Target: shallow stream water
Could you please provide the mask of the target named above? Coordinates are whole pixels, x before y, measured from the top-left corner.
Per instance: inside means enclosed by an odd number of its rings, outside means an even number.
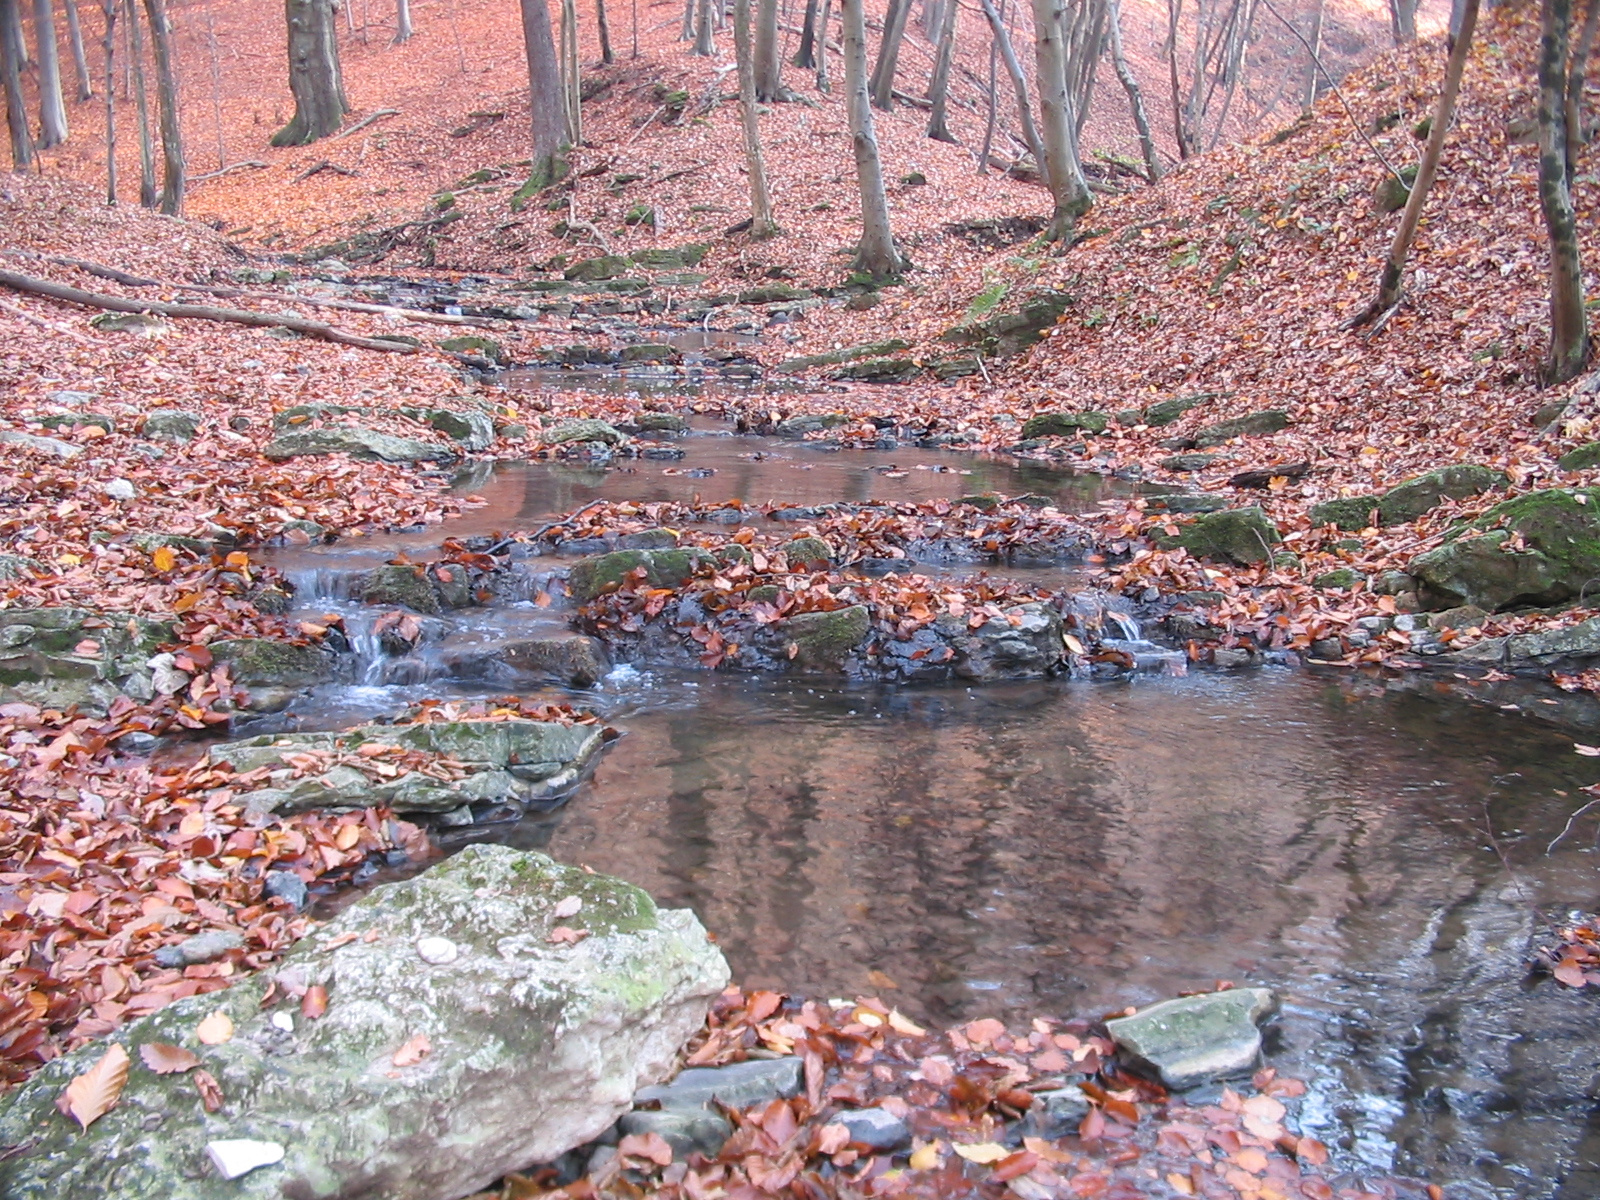
[[[643,671],[623,665],[594,689],[565,693],[625,732],[563,809],[460,835],[538,848],[642,885],[666,906],[691,906],[718,937],[741,983],[818,996],[882,993],[913,1014],[940,1023],[980,1016],[1097,1015],[1230,980],[1279,988],[1285,1008],[1272,1036],[1270,1062],[1310,1083],[1302,1123],[1358,1170],[1410,1172],[1449,1185],[1451,1197],[1571,1200],[1600,1196],[1595,998],[1524,978],[1529,943],[1550,911],[1599,907],[1595,822],[1586,819],[1547,854],[1600,765],[1573,753],[1571,735],[1519,712],[1466,704],[1426,685],[1397,691],[1379,679],[1311,668],[877,691],[797,680]],[[1108,495],[1104,481],[937,451],[828,452],[707,431],[687,439],[682,462],[622,461],[610,468],[522,463],[470,482],[487,503],[441,531],[280,553],[309,612],[343,606],[339,580],[443,536],[526,528],[595,499],[930,500],[989,490],[1051,494],[1065,511],[1083,511]],[[451,669],[435,667],[322,690],[256,728],[325,727],[397,710],[423,695],[505,693],[505,680]],[[497,638],[562,624],[560,613],[515,604],[459,615],[440,636],[492,649]]]

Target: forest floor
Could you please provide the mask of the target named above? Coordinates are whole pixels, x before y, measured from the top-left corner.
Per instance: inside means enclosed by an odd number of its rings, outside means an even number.
[[[310,317],[371,338],[402,330],[427,342],[414,353],[383,352],[179,319],[124,333],[91,328],[81,308],[0,292],[0,432],[55,440],[6,444],[0,486],[0,608],[59,606],[175,619],[192,682],[185,693],[97,718],[0,705],[0,1059],[12,1076],[127,1019],[272,959],[305,925],[291,907],[261,892],[267,866],[334,879],[375,856],[429,853],[418,830],[373,811],[252,824],[194,767],[157,766],[118,751],[129,735],[223,724],[235,695],[205,647],[230,635],[312,641],[322,634],[257,609],[250,596],[273,578],[250,553],[313,522],[339,538],[447,522],[475,500],[450,492],[447,473],[336,457],[263,458],[277,415],[299,404],[359,403],[377,430],[437,443],[437,432],[401,410],[452,401],[492,411],[500,434],[482,457],[521,458],[544,452],[526,397],[470,375],[434,343],[453,333],[488,333],[515,363],[575,340],[571,320],[556,314],[481,330],[315,306],[302,298],[198,295],[244,266],[313,274],[322,248],[412,223],[352,277],[551,282],[584,256],[707,243],[700,293],[730,293],[772,281],[813,290],[844,287],[857,209],[838,92],[773,107],[763,124],[784,236],[759,242],[733,231],[747,204],[726,65],[690,58],[650,8],[644,57],[595,72],[586,136],[558,209],[512,207],[524,114],[515,41],[471,57],[478,82],[419,123],[406,78],[388,67],[388,90],[352,71],[359,116],[392,105],[406,114],[348,139],[285,152],[261,148],[280,112],[241,93],[220,104],[227,155],[270,162],[198,185],[185,224],[102,204],[90,156],[73,145],[50,160],[50,176],[0,181],[0,269],[136,299],[179,298]],[[1409,524],[1351,534],[1312,526],[1311,504],[1378,490],[1435,467],[1473,461],[1505,471],[1512,491],[1599,483],[1593,470],[1562,472],[1556,459],[1595,437],[1596,399],[1585,384],[1539,389],[1546,308],[1533,150],[1509,133],[1532,109],[1533,32],[1525,19],[1497,10],[1474,52],[1440,180],[1413,257],[1409,301],[1375,333],[1341,327],[1370,297],[1396,216],[1376,214],[1370,198],[1391,163],[1414,162],[1443,64],[1437,40],[1381,57],[1285,130],[1191,161],[1148,189],[1111,167],[1078,243],[1062,254],[1030,242],[984,250],[946,226],[1043,212],[1046,195],[1028,182],[974,172],[969,151],[923,138],[921,110],[903,107],[879,120],[895,226],[915,266],[868,304],[816,306],[753,349],[766,362],[898,338],[919,361],[949,355],[942,338],[983,294],[1067,293],[1065,315],[1037,346],[962,380],[794,392],[738,406],[746,419],[843,413],[831,440],[869,443],[882,416],[979,450],[1014,448],[1029,417],[1061,411],[1135,412],[1159,400],[1205,393],[1215,397],[1159,429],[1130,418],[1089,436],[1041,440],[1020,453],[1088,470],[1179,482],[1267,511],[1295,558],[1253,567],[1200,561],[1153,544],[1175,518],[1138,496],[1091,515],[1109,589],[1221,593],[1208,612],[1223,641],[1305,650],[1366,616],[1394,613],[1394,597],[1313,581],[1340,566],[1371,576],[1399,567],[1506,493],[1447,503]],[[1188,1113],[1164,1107],[1165,1146],[1198,1162],[1163,1177],[1176,1194],[1293,1195],[1285,1181],[1319,1155],[1260,1117],[1286,1085],[1266,1076],[1259,1096]],[[1219,420],[1266,409],[1288,413],[1284,430],[1226,441],[1198,471],[1169,470],[1167,441]],[[1032,1151],[992,1162],[976,1188],[1067,1167],[1089,1195],[1143,1194],[1104,1171]],[[223,962],[175,970],[155,966],[154,949],[206,928],[242,931],[244,948]],[[1105,1156],[1121,1124],[1150,1132],[1157,1096],[1130,1092],[1105,1099],[1093,1153]],[[623,418],[638,398],[573,390],[548,393],[549,416]],[[1593,611],[1493,616],[1456,642],[1573,622]],[[1576,199],[1587,262],[1600,253],[1599,183],[1586,161]],[[139,434],[154,414],[199,415],[196,439],[155,449]],[[135,549],[139,533],[227,542],[228,554]],[[935,1149],[929,1194],[949,1195],[967,1168]],[[156,287],[109,282],[60,259],[82,259],[162,282]],[[1403,661],[1402,644],[1348,653],[1349,664]],[[1365,1194],[1295,1179],[1304,1197]],[[213,874],[182,868],[207,849],[226,866]],[[468,62],[467,49],[435,38],[429,53]],[[1028,1052],[1051,1054],[1052,1029],[1034,1029]],[[960,136],[978,140],[978,115],[962,107]],[[638,204],[655,210],[655,225],[623,223]],[[554,229],[559,220],[588,229],[577,245]],[[1263,472],[1265,487],[1229,482],[1244,470]],[[682,1176],[654,1184],[699,1195]]]

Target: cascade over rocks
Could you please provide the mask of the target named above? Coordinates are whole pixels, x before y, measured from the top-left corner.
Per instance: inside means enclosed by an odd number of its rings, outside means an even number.
[[[412,880],[376,887],[302,941],[275,967],[221,992],[180,1000],[115,1032],[133,1063],[118,1104],[84,1131],[55,1108],[66,1083],[99,1060],[107,1046],[97,1041],[46,1065],[0,1109],[0,1143],[21,1148],[0,1162],[0,1192],[17,1200],[126,1200],[133,1196],[183,1200],[380,1195],[387,1200],[455,1200],[512,1171],[552,1159],[596,1137],[626,1111],[639,1088],[662,1080],[730,977],[727,965],[691,911],[660,909],[637,887],[505,847],[471,846]],[[208,1112],[192,1074],[157,1075],[143,1064],[140,1051],[156,1042],[190,1049],[219,1087],[222,1104]],[[226,1182],[215,1167],[241,1141],[264,1143],[261,1164]],[[209,1045],[196,1036],[200,1021],[219,1011],[232,1022],[231,1038]],[[304,1015],[298,997],[314,986],[326,989],[327,1009],[317,1020]],[[586,933],[574,943],[550,938],[560,925]]]

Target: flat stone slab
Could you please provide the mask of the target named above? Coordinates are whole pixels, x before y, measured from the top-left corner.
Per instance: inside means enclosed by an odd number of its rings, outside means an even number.
[[[752,1059],[717,1068],[692,1068],[684,1070],[669,1083],[643,1088],[634,1098],[636,1105],[659,1103],[662,1109],[681,1110],[708,1109],[714,1100],[734,1109],[741,1109],[776,1098],[788,1098],[798,1095],[802,1086],[802,1059],[790,1056],[777,1059]]]
[[[1181,1090],[1250,1072],[1260,1060],[1262,1041],[1259,1023],[1278,1009],[1274,992],[1264,988],[1243,988],[1167,1000],[1128,1016],[1105,1022],[1114,1042],[1140,1065],[1155,1073],[1168,1089]]]

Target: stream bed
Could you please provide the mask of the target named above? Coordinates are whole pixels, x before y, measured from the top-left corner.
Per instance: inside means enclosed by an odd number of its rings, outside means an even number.
[[[888,690],[783,678],[646,670],[622,664],[592,689],[517,688],[592,708],[624,733],[564,807],[510,824],[446,832],[451,844],[493,839],[637,882],[666,906],[691,906],[720,941],[741,984],[821,997],[880,993],[919,1019],[1099,1015],[1227,981],[1279,988],[1285,1008],[1269,1040],[1269,1062],[1311,1085],[1302,1124],[1358,1171],[1413,1173],[1448,1186],[1450,1197],[1574,1200],[1600,1195],[1594,997],[1526,978],[1528,949],[1552,913],[1597,907],[1595,821],[1584,819],[1547,853],[1600,771],[1559,727],[1415,685],[1400,691],[1376,676],[1293,668]],[[682,461],[618,460],[609,467],[555,462],[509,464],[467,482],[486,503],[440,531],[279,551],[270,559],[297,583],[302,612],[360,612],[337,582],[405,550],[415,556],[443,538],[528,528],[596,499],[817,502],[946,499],[988,490],[1049,495],[1066,512],[1084,511],[1111,494],[1111,482],[975,456],[923,450],[829,452],[705,428],[682,440]],[[428,669],[377,673],[316,691],[282,713],[241,723],[240,733],[337,726],[396,711],[425,696],[506,694],[506,680],[436,653]],[[496,639],[565,627],[561,612],[510,602],[453,615],[438,644],[476,645],[492,659]],[[1073,570],[1029,567],[1030,580],[1069,588]]]

